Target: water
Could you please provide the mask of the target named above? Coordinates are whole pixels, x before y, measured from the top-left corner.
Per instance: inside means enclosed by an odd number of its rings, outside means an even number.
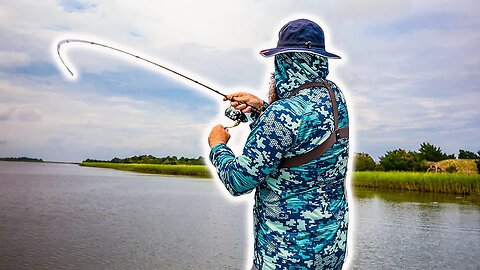
[[[355,225],[353,233],[354,237],[354,257],[351,265],[353,269],[480,269],[480,205],[476,197],[462,197],[453,195],[411,192],[381,192],[357,188],[354,192],[354,218]]]
[[[32,163],[0,162],[0,269],[249,269],[251,259],[248,252],[250,227],[249,222],[251,203],[242,200],[234,202],[226,199],[212,180],[147,175],[93,168],[85,168],[74,165]],[[380,193],[369,190],[354,190],[352,222],[354,226],[350,269],[480,269],[480,203],[474,198],[416,193],[384,192]]]

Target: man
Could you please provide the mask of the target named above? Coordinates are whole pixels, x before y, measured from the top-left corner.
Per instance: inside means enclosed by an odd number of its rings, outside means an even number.
[[[246,93],[232,93],[228,98],[236,109],[249,113],[253,107],[264,112],[251,124],[251,132],[241,155],[237,157],[226,144],[231,136],[220,124],[213,128],[209,136],[210,160],[216,168],[220,179],[229,192],[235,196],[248,193],[255,189],[254,222],[254,269],[341,269],[345,260],[348,218],[348,211],[345,186],[349,146],[348,129],[348,112],[343,94],[333,82],[326,80],[328,73],[328,58],[341,58],[325,50],[323,29],[314,22],[304,19],[288,22],[280,31],[277,47],[259,52],[266,57],[275,56],[274,90],[276,94],[275,100],[268,105],[256,96]]]

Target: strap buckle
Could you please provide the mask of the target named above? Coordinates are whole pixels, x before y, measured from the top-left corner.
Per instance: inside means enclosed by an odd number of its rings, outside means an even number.
[[[338,129],[333,132],[335,132],[336,140],[342,139],[341,138],[340,130]]]

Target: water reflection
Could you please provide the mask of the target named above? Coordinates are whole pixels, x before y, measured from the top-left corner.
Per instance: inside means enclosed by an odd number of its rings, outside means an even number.
[[[430,205],[434,205],[437,203],[452,203],[461,204],[476,205],[480,207],[480,196],[472,195],[461,195],[444,193],[422,192],[412,191],[390,190],[383,190],[364,188],[360,188],[356,187],[352,188],[353,194],[356,199],[366,199],[379,198],[387,202],[413,202],[424,203]]]
[[[355,198],[353,206],[354,218],[353,222],[354,226],[354,255],[351,269],[480,269],[480,263],[477,259],[480,249],[480,208],[477,197],[469,196],[465,197],[446,194],[439,194],[415,192],[385,191],[357,188],[352,190]]]

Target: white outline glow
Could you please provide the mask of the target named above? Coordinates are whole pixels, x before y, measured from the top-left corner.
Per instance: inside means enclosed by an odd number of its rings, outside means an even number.
[[[349,144],[350,142],[349,154],[347,178],[345,183],[347,191],[347,200],[349,208],[348,224],[347,243],[346,258],[342,269],[349,269],[354,256],[354,252],[353,248],[355,240],[353,233],[355,225],[355,214],[353,208],[353,192],[351,183],[353,167],[353,155],[355,151],[356,140],[355,135],[355,124],[353,114],[354,109],[352,107],[353,102],[347,102],[349,114],[349,125],[350,135]],[[342,58],[340,59],[331,59],[330,63],[340,61],[344,63],[349,59],[344,52],[331,45],[330,36],[330,32],[326,23],[318,17],[309,14],[297,13],[297,14],[287,17],[280,21],[272,31],[272,40],[266,45],[257,46],[255,52],[258,56],[259,61],[264,62],[266,70],[264,79],[262,85],[259,89],[268,84],[273,65],[272,66],[271,61],[264,61],[272,58],[261,56],[259,52],[264,49],[269,48],[273,48],[277,41],[277,34],[281,27],[290,21],[301,18],[305,18],[313,21],[320,25],[324,31],[325,35],[326,50],[334,52]],[[243,269],[250,269],[253,264],[253,218],[252,214],[253,198],[251,194],[247,196],[234,197],[228,192],[219,179],[214,166],[208,161],[208,166],[214,178],[218,188],[222,191],[226,199],[237,202],[241,201],[245,201],[249,202],[249,207],[247,210],[248,232],[251,232],[248,236],[247,262]],[[333,80],[342,90],[346,100],[352,100],[347,91],[343,91],[341,80],[335,78]],[[233,149],[243,146],[242,144],[229,142],[229,147]],[[205,143],[204,148],[205,156],[208,158],[211,149]],[[210,122],[208,126],[213,126],[220,122],[218,118]],[[208,138],[210,130],[206,130],[204,134],[204,138]],[[329,67],[330,71],[335,70]],[[330,78],[335,77],[330,74]]]

